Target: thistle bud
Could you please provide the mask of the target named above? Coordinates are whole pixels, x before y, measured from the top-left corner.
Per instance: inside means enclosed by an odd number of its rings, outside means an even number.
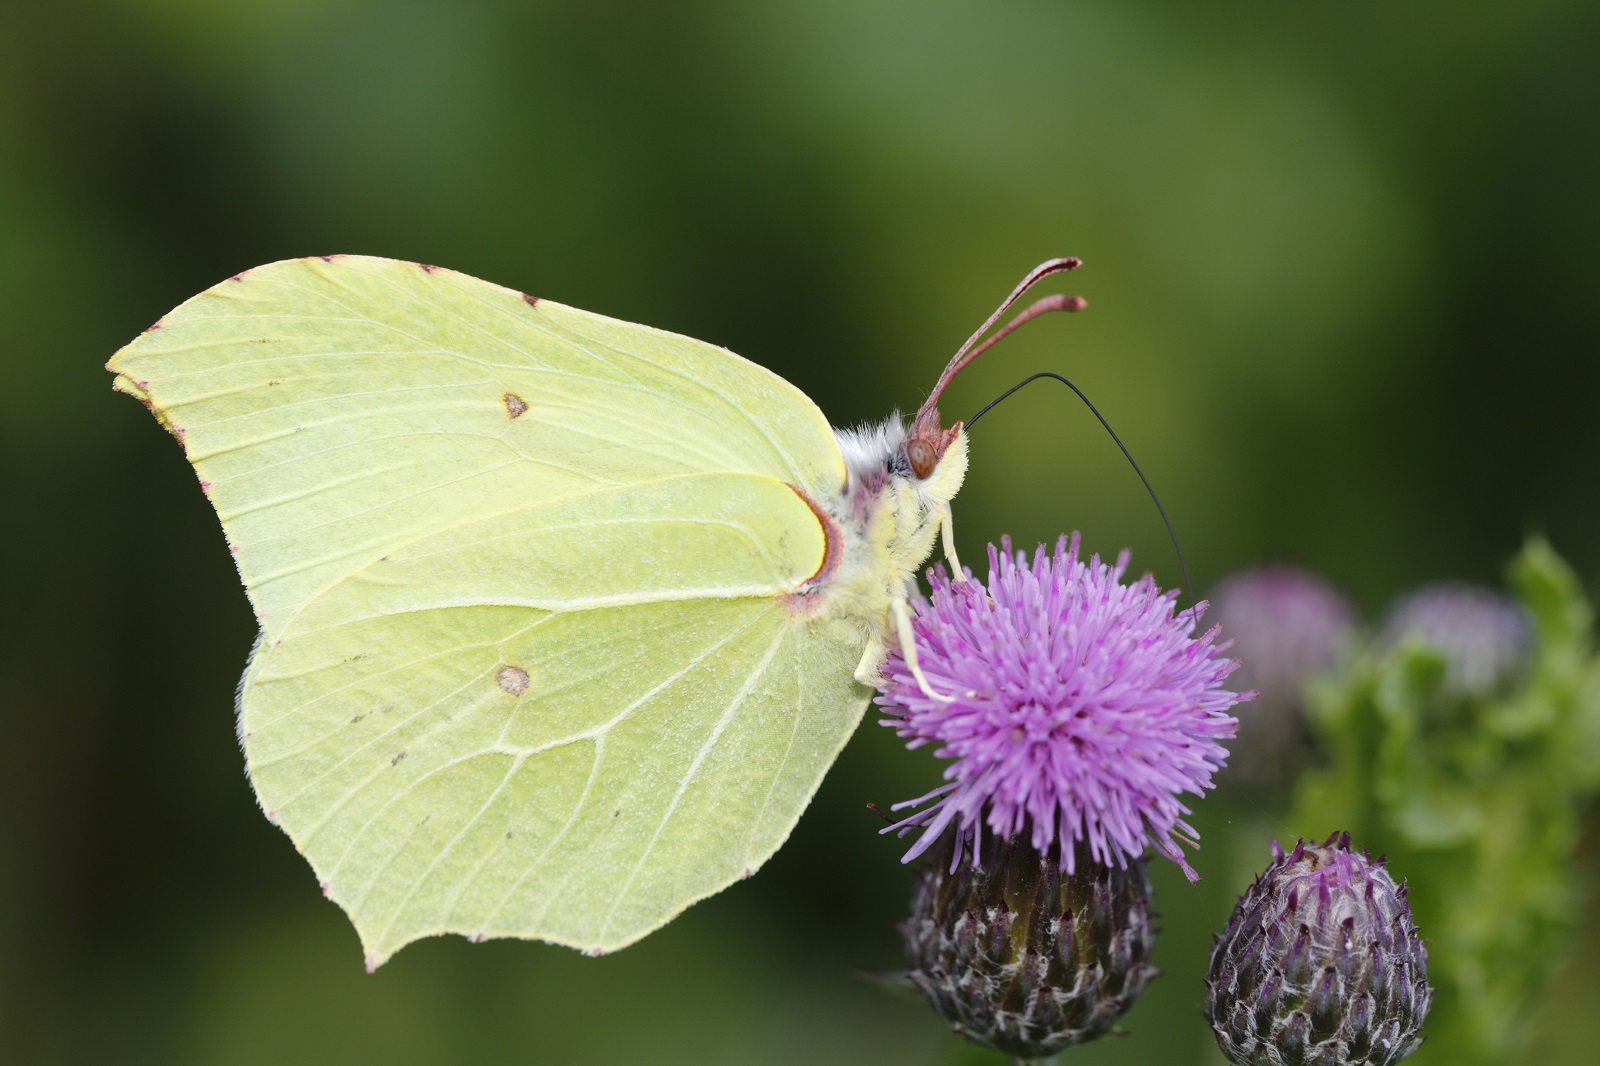
[[[1397,886],[1380,861],[1352,851],[1348,833],[1332,835],[1321,846],[1299,842],[1289,855],[1273,842],[1274,862],[1241,898],[1225,931],[1214,944],[1207,980],[1206,1013],[1223,1053],[1238,1066],[1283,1066],[1292,1062],[1325,1066],[1386,1066],[1408,1057],[1420,1044],[1419,1030],[1430,1004],[1425,949],[1411,918],[1403,886]]]
[[[1021,1058],[1040,1058],[1104,1034],[1141,993],[1156,971],[1148,963],[1154,939],[1149,906],[1150,887],[1142,858],[1111,868],[1092,860],[1081,842],[1072,873],[1064,873],[1057,849],[1041,855],[1021,835],[985,848],[980,862],[962,863],[951,871],[951,842],[946,839],[920,871],[913,895],[911,918],[901,925],[913,982],[954,1029],[975,1042]]]

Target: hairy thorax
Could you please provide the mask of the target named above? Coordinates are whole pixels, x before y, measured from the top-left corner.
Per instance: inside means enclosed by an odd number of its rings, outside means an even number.
[[[968,461],[966,434],[958,432],[927,477],[917,478],[905,455],[906,425],[897,415],[878,425],[835,432],[848,467],[848,481],[843,493],[816,502],[832,521],[828,533],[841,541],[832,572],[809,589],[803,609],[814,617],[844,618],[855,624],[869,643],[869,657],[881,662],[893,602],[910,596],[916,573],[933,552],[941,530],[948,526],[950,503],[962,484]]]

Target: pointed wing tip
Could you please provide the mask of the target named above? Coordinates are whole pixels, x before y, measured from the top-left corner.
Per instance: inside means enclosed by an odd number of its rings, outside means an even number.
[[[185,428],[173,420],[169,411],[160,404],[150,390],[147,382],[140,381],[114,369],[117,374],[112,386],[114,391],[126,394],[139,401],[180,444],[188,455],[188,447]],[[208,484],[202,478],[202,487]]]
[[[148,404],[151,400],[147,389],[116,366],[114,360],[106,365],[106,369],[112,372],[115,376],[112,385],[113,391],[120,392],[131,396]]]
[[[382,944],[370,939],[367,931],[342,901],[324,887],[324,895],[338,905],[350,921],[359,938],[363,955],[363,964],[367,973],[371,975],[411,941],[403,940],[398,943]]]

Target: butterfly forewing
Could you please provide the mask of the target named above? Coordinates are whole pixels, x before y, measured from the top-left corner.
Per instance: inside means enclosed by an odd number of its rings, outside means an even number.
[[[545,302],[448,270],[366,256],[277,262],[239,275],[184,303],[111,360],[120,387],[147,402],[182,442],[221,518],[262,625],[272,635],[316,593],[398,546],[446,527],[538,501],[696,471],[765,473],[816,495],[839,491],[846,475],[827,421],[803,393],[759,366],[703,342]]]

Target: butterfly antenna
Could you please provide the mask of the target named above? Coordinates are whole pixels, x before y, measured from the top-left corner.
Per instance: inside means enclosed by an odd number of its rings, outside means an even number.
[[[1191,616],[1198,624],[1198,616],[1193,613],[1197,604],[1188,567],[1175,529],[1151,483],[1125,445],[1104,416],[1081,389],[1061,374],[1046,371],[1033,374],[1006,390],[988,403],[963,424],[968,431],[981,418],[998,404],[1034,381],[1046,378],[1055,380],[1070,388],[1094,415],[1115,442],[1142,482],[1162,519],[1174,547],[1191,605]],[[1021,322],[1014,321],[992,338],[990,343],[999,339]]]
[[[969,338],[953,356],[915,417],[914,424],[924,424],[934,414],[937,402],[947,386],[960,371],[999,340],[1029,320],[1049,311],[1075,311],[1087,306],[1081,297],[1048,297],[1030,306],[992,337],[980,345],[979,342],[988,331],[1026,292],[1043,279],[1052,275],[1077,269],[1083,262],[1077,257],[1070,256],[1046,261],[1029,272],[1010,294]]]

